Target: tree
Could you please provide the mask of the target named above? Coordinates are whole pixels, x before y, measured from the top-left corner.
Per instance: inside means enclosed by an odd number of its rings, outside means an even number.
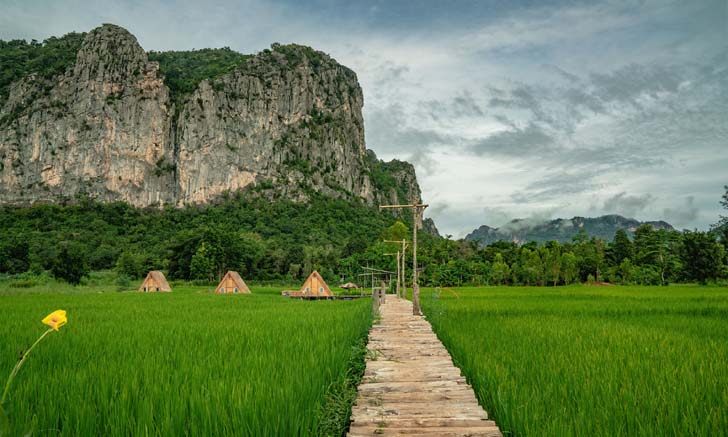
[[[561,257],[561,269],[563,278],[566,285],[568,285],[573,282],[576,278],[578,274],[577,260],[575,255],[571,252],[564,252]]]
[[[679,241],[679,235],[676,233],[670,233],[665,230],[654,230],[651,225],[640,225],[635,232],[634,251],[637,265],[641,267],[646,273],[648,270],[657,272],[660,279],[660,284],[667,285],[671,276],[677,271],[678,264],[677,249]],[[642,278],[649,278],[651,283],[651,275],[645,274]]]
[[[490,276],[492,281],[497,285],[501,285],[507,281],[511,274],[511,270],[509,266],[505,263],[501,254],[497,253],[495,256],[491,269]]]
[[[658,244],[656,234],[652,226],[648,224],[643,224],[636,229],[634,235],[634,259],[636,264],[641,266],[648,265],[655,265],[655,257],[657,253],[657,248]]]
[[[713,226],[714,231],[718,234],[720,240],[723,245],[726,252],[728,252],[728,216],[723,216],[721,215],[718,223]],[[724,209],[728,210],[728,185],[724,186],[726,191],[723,195],[720,203]]]
[[[550,249],[548,247],[544,247],[544,261],[547,280],[556,286],[561,276],[561,270],[562,266],[560,249],[557,242],[556,245],[552,245]]]
[[[383,240],[393,240],[400,241],[407,238],[410,233],[409,229],[405,224],[400,221],[396,221],[393,225],[389,227],[381,234],[380,238]]]
[[[618,267],[619,275],[621,279],[622,284],[630,284],[632,279],[633,268],[634,268],[630,259],[631,258],[624,258]]]
[[[51,268],[51,274],[56,278],[61,279],[73,285],[78,285],[82,278],[88,275],[89,271],[84,254],[85,247],[78,245],[72,245],[63,245],[53,261]]]
[[[27,271],[30,265],[29,256],[29,246],[27,242],[16,237],[17,236],[13,236],[4,244],[0,243],[0,273],[9,273],[13,274],[20,273]]]
[[[487,262],[473,261],[470,266],[470,270],[472,274],[472,280],[475,285],[479,286],[486,282],[489,276],[490,271],[490,267]]]
[[[574,254],[576,258],[578,273],[581,280],[586,280],[589,275],[596,276],[596,280],[600,281],[600,272],[604,259],[604,241],[600,239],[594,238],[587,240],[580,238],[578,243],[574,247]]]
[[[211,255],[210,250],[206,242],[203,241],[198,248],[190,263],[190,274],[193,279],[204,279],[213,282],[216,271],[215,261]]]
[[[660,281],[663,286],[668,284],[669,280],[679,269],[680,264],[678,255],[679,249],[680,237],[679,233],[663,230],[656,231],[656,252],[655,256],[656,266],[660,274]]]
[[[521,263],[523,275],[523,279],[527,286],[532,283],[541,285],[544,274],[544,269],[542,261],[537,250],[524,249],[522,255],[522,263]]]
[[[605,255],[605,241],[601,239],[597,238],[593,238],[592,243],[594,247],[595,267],[596,277],[596,281],[598,282],[602,281],[601,274],[602,267],[604,263]]]
[[[714,280],[721,275],[723,266],[723,259],[725,254],[724,249],[709,233],[697,231],[687,231],[683,233],[683,241],[681,253],[682,262],[685,267],[684,271],[686,279],[698,282],[704,285],[709,280]]]
[[[141,256],[126,250],[118,258],[115,266],[118,275],[134,278],[138,278],[143,276],[145,272],[144,269],[144,264]]]
[[[628,258],[633,259],[633,245],[626,232],[624,229],[618,229],[614,237],[612,245],[612,256],[615,264],[620,265],[624,259]]]

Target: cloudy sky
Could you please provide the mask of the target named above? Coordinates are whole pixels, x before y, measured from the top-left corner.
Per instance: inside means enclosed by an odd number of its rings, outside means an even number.
[[[65,1],[0,0],[0,39],[41,39],[73,30],[86,31],[106,21],[121,25],[135,34],[145,50],[165,50],[228,46],[245,54],[260,51],[274,42],[307,44],[326,52],[356,71],[364,91],[367,146],[384,159],[400,158],[415,164],[430,218],[434,218],[442,233],[460,237],[482,224],[498,226],[514,218],[554,218],[614,213],[645,220],[665,219],[677,227],[706,229],[721,214],[719,199],[728,180],[728,0],[603,2],[486,0],[480,1],[228,1],[206,4],[202,1],[128,0]]]

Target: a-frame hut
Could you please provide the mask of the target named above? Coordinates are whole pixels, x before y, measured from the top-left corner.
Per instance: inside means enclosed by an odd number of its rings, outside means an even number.
[[[317,271],[313,271],[304,283],[299,291],[299,295],[308,296],[334,296],[331,290],[322,277]]]
[[[150,271],[137,291],[142,292],[171,292],[172,290],[164,275],[161,271]]]
[[[215,293],[234,293],[232,294],[244,293],[248,294],[252,292],[251,291],[238,273],[234,271],[228,271],[222,279],[215,290]]]

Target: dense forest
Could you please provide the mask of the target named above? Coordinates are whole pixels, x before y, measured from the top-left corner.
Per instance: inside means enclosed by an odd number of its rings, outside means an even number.
[[[396,269],[394,257],[385,254],[397,252],[398,245],[381,241],[411,239],[411,223],[360,203],[315,196],[309,204],[245,197],[241,195],[227,197],[212,205],[198,207],[154,209],[137,209],[123,203],[102,204],[83,198],[67,205],[38,205],[24,208],[7,206],[0,208],[0,275],[48,273],[72,283],[79,283],[90,270],[115,270],[121,282],[139,278],[151,269],[164,269],[172,279],[194,279],[213,282],[229,269],[238,270],[247,280],[297,282],[315,268],[330,280],[361,280],[362,266],[392,271]],[[418,256],[423,286],[485,285],[489,284],[558,285],[578,282],[662,285],[677,282],[703,283],[728,278],[728,217],[723,217],[709,232],[653,230],[648,224],[637,228],[633,240],[622,230],[610,242],[581,233],[566,245],[553,241],[540,245],[499,242],[480,248],[476,243],[437,237],[420,232]],[[721,203],[728,209],[728,187]],[[411,248],[407,256],[411,262]]]
[[[28,42],[24,40],[14,40],[6,41],[0,40],[0,91],[0,107],[8,96],[10,85],[17,80],[26,76],[33,74],[48,78],[64,73],[67,68],[75,62],[77,53],[86,34],[73,32],[60,37],[51,37],[41,43],[35,40]]]
[[[165,269],[173,279],[214,279],[229,268],[237,270],[248,279],[300,279],[305,272],[318,268],[327,277],[334,277],[338,260],[364,250],[395,218],[359,203],[316,196],[307,204],[284,201],[271,202],[262,198],[245,198],[241,195],[227,197],[212,205],[198,207],[155,209],[136,209],[124,203],[103,204],[85,198],[68,205],[40,205],[24,208],[6,206],[0,208],[0,226],[4,231],[0,237],[0,273],[15,274],[27,271],[38,273],[49,271],[62,278],[65,270],[83,266],[81,276],[90,270],[116,269],[120,275],[137,278],[151,269]],[[68,275],[71,283],[81,278],[77,275]]]

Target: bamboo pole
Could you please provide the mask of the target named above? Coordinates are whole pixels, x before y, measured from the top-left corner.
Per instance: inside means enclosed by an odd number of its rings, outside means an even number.
[[[396,260],[397,264],[397,274],[396,293],[398,298],[401,298],[401,287],[400,289],[401,281],[401,272],[400,257],[400,253],[398,250],[397,252]]]
[[[398,296],[406,299],[407,295],[406,280],[406,253],[407,243],[406,239],[402,239],[401,241],[397,240],[382,240],[385,242],[402,244],[401,257],[400,264],[397,265],[399,269],[401,264],[401,268],[399,275],[401,280],[401,294],[398,293]]]
[[[402,256],[401,265],[402,265],[401,269],[402,293],[402,298],[406,298],[407,294],[406,281],[406,261],[405,263],[406,255],[406,241],[404,238],[402,241]]]
[[[380,205],[379,208],[384,209],[412,208],[413,212],[413,300],[413,315],[422,315],[419,302],[419,291],[417,265],[417,229],[418,219],[421,211],[422,211],[429,205],[418,203],[411,204],[387,205]]]
[[[396,272],[397,277],[396,281],[396,291],[397,297],[400,297],[400,279],[401,281],[400,274],[400,252],[398,251],[395,253],[385,253],[382,255],[387,256],[396,256],[397,269]],[[391,281],[391,275],[390,277],[390,283]]]

